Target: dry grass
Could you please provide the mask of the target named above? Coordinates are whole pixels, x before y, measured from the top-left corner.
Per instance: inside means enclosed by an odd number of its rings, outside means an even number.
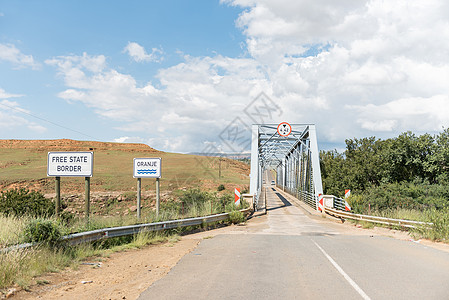
[[[0,214],[0,247],[3,247],[20,243],[23,241],[22,233],[25,226],[31,219],[26,217],[22,218],[12,217],[6,217]]]
[[[67,267],[71,267],[76,268],[81,261],[94,256],[107,256],[114,252],[143,247],[150,244],[154,244],[166,242],[173,243],[179,241],[179,236],[175,235],[168,235],[164,233],[143,232],[133,237],[130,243],[120,244],[106,249],[90,244],[85,244],[74,247],[53,249],[44,247],[15,250],[7,253],[0,253],[0,290],[13,285],[17,285],[25,289],[33,284],[37,284],[34,279],[38,276],[50,272],[57,272]]]
[[[41,274],[48,272],[56,272],[70,265],[73,261],[71,255],[63,250],[53,250],[46,248],[34,248],[32,249],[22,249],[0,254],[0,288],[4,288],[16,284],[25,289],[30,285],[33,284],[33,278]]]

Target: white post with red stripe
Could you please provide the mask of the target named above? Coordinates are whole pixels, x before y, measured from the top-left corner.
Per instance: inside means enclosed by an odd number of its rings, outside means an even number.
[[[324,198],[322,194],[319,194],[318,197],[318,209],[320,212],[324,212]]]
[[[345,189],[345,211],[351,211],[351,207],[350,206],[346,200],[351,194],[351,190],[349,189]]]
[[[234,204],[237,206],[239,206],[240,205],[240,201],[241,197],[240,190],[239,188],[235,188],[235,200]]]

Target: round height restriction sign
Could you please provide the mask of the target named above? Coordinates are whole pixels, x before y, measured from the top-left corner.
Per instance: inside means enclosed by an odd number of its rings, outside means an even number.
[[[286,122],[283,122],[279,124],[277,128],[277,131],[280,136],[282,136],[286,137],[291,133],[292,129],[290,124]]]

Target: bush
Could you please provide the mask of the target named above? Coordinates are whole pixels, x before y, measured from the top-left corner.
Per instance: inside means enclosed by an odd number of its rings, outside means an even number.
[[[182,213],[182,203],[174,200],[173,199],[169,199],[171,200],[161,202],[160,205],[160,210],[165,212],[169,212],[177,214]]]
[[[237,224],[241,223],[245,221],[245,217],[243,213],[240,211],[232,211],[228,213],[230,214],[229,215],[231,223],[236,224]]]
[[[62,235],[61,231],[59,227],[56,223],[51,220],[45,219],[35,219],[28,223],[24,230],[25,242],[34,242],[43,243],[52,246],[56,245],[59,242]]]
[[[0,212],[7,216],[12,215],[21,216],[28,215],[36,217],[47,216],[53,215],[55,212],[55,208],[53,202],[49,199],[45,198],[42,193],[21,188],[22,189],[14,189],[2,192],[0,198]]]
[[[371,205],[371,211],[378,211],[380,212],[395,209],[417,210],[422,211],[430,209],[435,209],[440,210],[445,208],[449,203],[449,187],[444,185],[415,182],[411,183],[407,182],[399,183],[385,183],[378,186],[373,186],[369,187],[364,191],[360,193],[354,193],[348,200],[355,213],[368,213],[368,206]]]
[[[218,191],[222,191],[225,190],[225,186],[222,184],[220,184],[217,189]]]
[[[184,202],[184,204],[186,208],[199,208],[206,202],[210,201],[214,196],[207,192],[203,191],[199,189],[190,189],[183,193],[183,194],[180,199],[183,204]]]

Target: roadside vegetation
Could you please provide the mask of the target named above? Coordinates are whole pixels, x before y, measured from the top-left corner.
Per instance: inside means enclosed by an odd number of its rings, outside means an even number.
[[[226,212],[231,212],[231,223],[244,222],[244,215],[238,210],[245,207],[235,207],[232,195],[213,192],[207,192],[196,189],[178,191],[176,197],[169,201],[161,202],[159,218],[152,209],[143,214],[139,223],[135,215],[117,216],[91,216],[90,222],[86,224],[84,217],[75,216],[68,212],[57,218],[54,214],[54,209],[48,209],[54,206],[53,201],[44,198],[42,194],[22,189],[2,192],[0,198],[2,202],[8,203],[8,206],[0,206],[0,248],[27,242],[39,243],[36,247],[5,252],[0,252],[0,290],[15,284],[25,289],[33,283],[35,277],[47,272],[55,272],[70,266],[75,267],[81,261],[90,257],[107,255],[112,251],[143,247],[145,245],[177,240],[185,232],[199,229],[194,227],[182,228],[161,232],[145,232],[132,236],[116,238],[74,246],[70,246],[61,242],[60,238],[64,235],[103,228],[194,217]],[[25,199],[29,205],[25,209],[22,204]],[[204,225],[199,227],[204,230]]]
[[[432,222],[433,226],[420,228],[414,231],[415,236],[440,241],[449,241],[449,128],[434,136],[427,134],[418,136],[410,132],[405,132],[397,137],[383,140],[374,137],[346,140],[346,150],[342,153],[335,151],[321,151],[320,156],[324,193],[343,197],[345,189],[351,189],[352,196],[348,199],[354,213],[375,215],[393,218]]]

